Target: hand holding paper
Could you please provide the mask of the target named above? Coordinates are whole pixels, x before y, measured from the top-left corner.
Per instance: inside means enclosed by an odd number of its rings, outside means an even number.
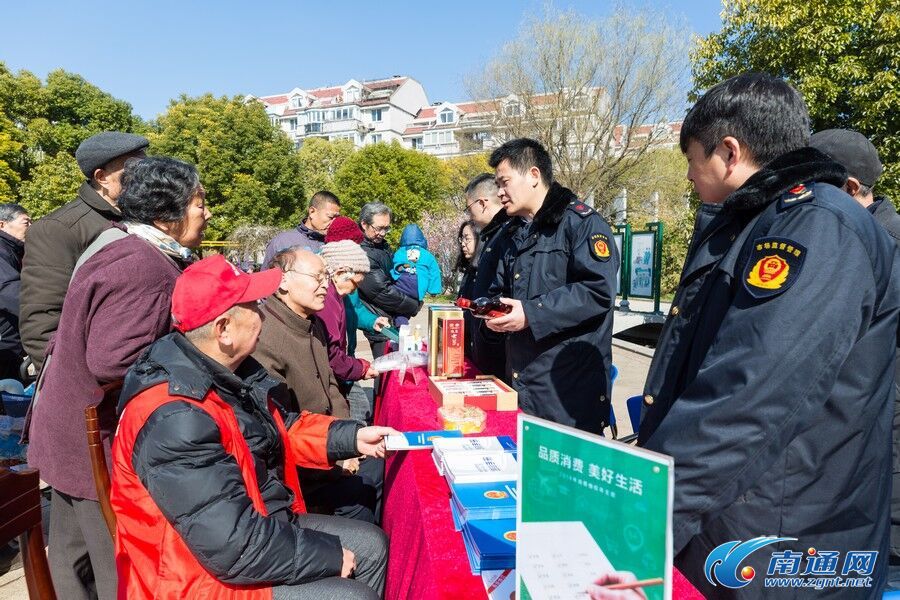
[[[386,452],[385,436],[400,434],[395,429],[388,427],[371,426],[359,429],[357,433],[357,450],[361,455],[382,458],[385,456]]]

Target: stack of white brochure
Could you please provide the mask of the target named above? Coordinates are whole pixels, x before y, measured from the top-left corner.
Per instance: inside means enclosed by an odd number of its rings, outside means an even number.
[[[515,458],[516,446],[515,441],[509,436],[482,436],[480,437],[450,438],[435,439],[433,443],[433,451],[432,456],[440,475],[445,475],[444,463],[445,457],[450,454],[471,453],[486,453],[505,452],[512,453]]]
[[[514,454],[500,450],[488,452],[453,452],[445,454],[442,461],[445,478],[451,483],[470,483],[508,481],[516,480],[518,468]]]

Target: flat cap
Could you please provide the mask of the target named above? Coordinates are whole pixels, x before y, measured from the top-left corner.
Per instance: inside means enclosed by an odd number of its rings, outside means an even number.
[[[872,187],[882,172],[883,168],[877,150],[871,142],[862,134],[854,131],[841,129],[830,129],[812,134],[809,145],[830,156],[833,160],[846,168],[850,176],[858,179],[860,183],[868,187]]]
[[[128,133],[112,131],[106,131],[94,135],[86,139],[80,144],[75,153],[75,157],[80,169],[88,179],[92,178],[95,170],[102,167],[118,157],[139,151],[149,146],[149,140],[142,136]]]

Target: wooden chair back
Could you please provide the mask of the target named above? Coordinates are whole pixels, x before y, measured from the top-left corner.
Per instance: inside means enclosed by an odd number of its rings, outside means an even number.
[[[0,545],[6,545],[14,538],[19,537],[25,575],[29,597],[33,600],[57,600],[45,551],[41,523],[41,498],[39,486],[39,475],[37,470],[27,470],[16,472],[0,466]]]
[[[102,513],[111,537],[115,540],[116,518],[112,508],[110,500],[111,480],[102,441],[99,415],[97,405],[85,408],[85,421],[92,472],[96,490]]]

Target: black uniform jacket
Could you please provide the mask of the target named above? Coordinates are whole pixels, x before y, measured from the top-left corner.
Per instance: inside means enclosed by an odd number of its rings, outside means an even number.
[[[640,441],[645,447],[675,457],[674,536],[675,565],[708,597],[758,597],[777,593],[762,582],[774,550],[839,550],[842,562],[849,551],[879,550],[873,589],[817,589],[815,597],[867,597],[883,583],[888,547],[894,360],[900,302],[900,261],[894,243],[866,210],[837,188],[847,176],[842,168],[814,149],[805,148],[782,155],[753,176],[719,206],[702,207],[679,285],[646,382]],[[761,579],[736,591],[710,585],[703,571],[709,551],[726,542],[774,535],[798,540],[765,547],[751,554],[741,565],[753,567]],[[793,597],[800,590],[782,589],[776,597]]]
[[[471,295],[475,298],[489,296],[492,285],[496,278],[499,263],[505,252],[514,241],[514,237],[520,228],[521,220],[516,218],[511,221],[505,210],[500,210],[491,221],[479,234],[480,239],[478,265],[472,284]],[[510,383],[506,368],[506,334],[492,331],[485,326],[483,319],[472,318],[473,327],[472,336],[472,359],[479,371],[486,374],[494,375]]]
[[[532,222],[523,228],[500,262],[492,292],[501,292],[522,302],[528,325],[524,330],[509,334],[507,341],[507,367],[518,395],[520,408],[527,413],[598,434],[609,421],[611,342],[616,273],[619,259],[609,226],[593,209],[580,202],[570,190],[554,183]]]

